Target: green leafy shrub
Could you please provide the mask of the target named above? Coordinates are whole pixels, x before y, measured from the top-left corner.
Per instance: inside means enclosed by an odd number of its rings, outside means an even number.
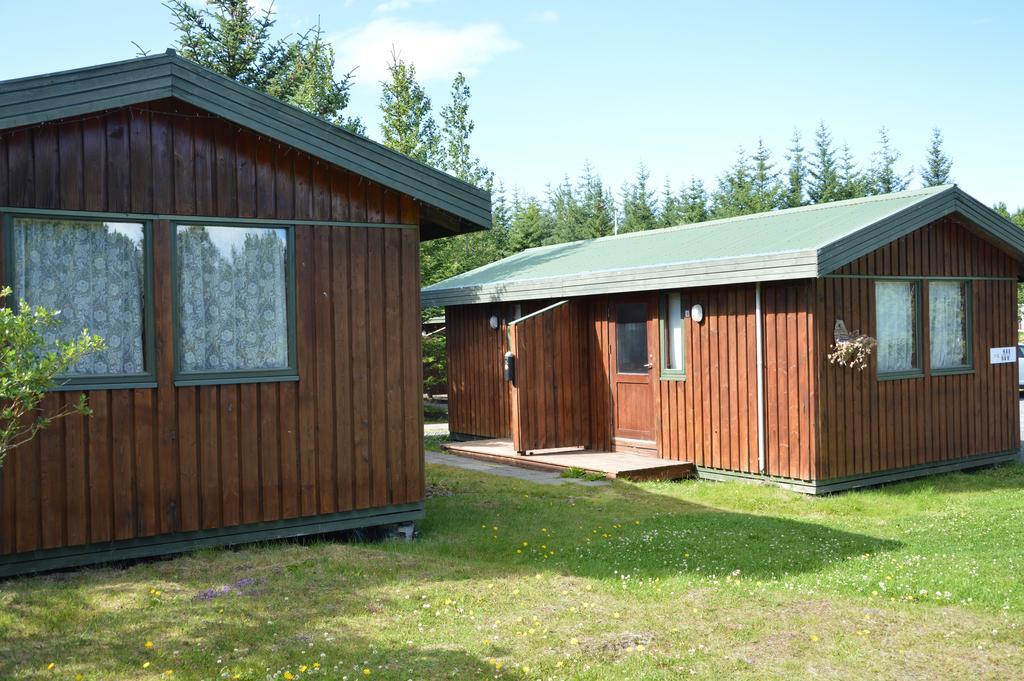
[[[436,333],[432,335],[423,337],[423,371],[424,393],[429,396],[447,393],[447,373],[446,340],[443,333]]]
[[[85,330],[74,340],[49,342],[43,333],[60,325],[59,311],[29,306],[24,300],[20,301],[16,310],[2,304],[11,293],[11,288],[0,289],[0,466],[2,466],[7,454],[18,446],[27,443],[41,430],[47,427],[55,420],[75,413],[89,415],[90,411],[85,394],[74,404],[51,414],[43,414],[38,407],[47,391],[57,385],[58,377],[64,374],[86,355],[104,349],[104,341],[98,336],[90,334]]]

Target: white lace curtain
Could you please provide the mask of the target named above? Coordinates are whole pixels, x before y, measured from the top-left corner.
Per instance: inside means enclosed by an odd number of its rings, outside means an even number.
[[[181,225],[177,232],[178,289],[181,369],[188,372],[279,369],[288,367],[287,284],[287,238],[285,229]]]
[[[878,371],[883,372],[909,371],[919,368],[917,353],[916,329],[917,305],[916,286],[915,282],[889,281],[879,281],[875,283]]]
[[[933,369],[942,369],[964,367],[968,365],[966,290],[965,283],[958,281],[933,280],[928,282],[929,296],[929,314],[930,362]]]
[[[12,238],[13,261],[12,286],[15,300],[23,298],[31,305],[59,309],[61,324],[43,335],[48,341],[73,339],[85,329],[105,339],[106,349],[83,358],[69,371],[69,375],[93,375],[142,373],[145,369],[143,347],[144,291],[145,262],[142,225],[135,223],[109,223],[94,221],[18,218],[13,221]]]

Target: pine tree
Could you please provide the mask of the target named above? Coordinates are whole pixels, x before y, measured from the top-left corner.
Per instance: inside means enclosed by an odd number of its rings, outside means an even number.
[[[867,193],[874,195],[891,193],[905,190],[908,186],[911,173],[899,173],[896,169],[896,164],[901,155],[891,144],[887,128],[883,125],[879,132],[879,148],[874,154],[874,161],[867,177]]]
[[[807,189],[807,194],[811,203],[820,203],[837,200],[840,196],[840,187],[839,168],[835,150],[833,146],[831,133],[822,120],[815,133],[814,146],[809,163],[808,175],[810,179]]]
[[[475,128],[475,124],[469,116],[469,104],[471,92],[461,71],[456,75],[451,87],[451,102],[442,109],[441,114],[442,125],[441,138],[443,157],[442,167],[456,177],[479,187],[489,187],[493,182],[492,173],[471,153],[470,137]]]
[[[927,153],[926,161],[921,173],[921,178],[925,187],[935,186],[952,183],[953,181],[950,176],[952,161],[945,153],[943,149],[943,136],[940,129],[936,127],[932,131],[931,141]]]
[[[676,195],[672,190],[670,182],[666,179],[663,187],[661,204],[657,222],[659,227],[668,227],[683,224],[685,221],[685,194],[681,195]]]
[[[799,130],[794,129],[791,145],[787,151],[786,158],[789,163],[787,182],[782,199],[783,207],[797,207],[805,204],[805,188],[807,184],[808,172],[805,155],[805,149],[802,144],[801,136]]]
[[[704,222],[710,218],[709,197],[702,180],[693,177],[683,196],[683,224]]]
[[[848,144],[844,143],[840,153],[839,164],[838,189],[834,200],[841,200],[864,197],[868,195],[868,182],[865,176],[859,171],[851,150]]]
[[[623,185],[622,223],[618,231],[622,233],[649,230],[657,227],[655,192],[647,186],[650,176],[644,164],[640,164],[634,181]]]
[[[272,33],[276,20],[272,5],[261,12],[246,0],[208,0],[204,7],[188,0],[168,0],[165,4],[173,16],[172,25],[178,32],[178,50],[181,56],[216,72],[296,106],[335,124],[344,126],[356,132],[364,132],[360,120],[343,115],[349,103],[353,74],[351,70],[339,79],[335,78],[335,54],[332,46],[325,39],[319,24],[296,36],[274,39]]]
[[[552,222],[551,217],[534,197],[529,197],[523,202],[516,193],[513,198],[510,219],[508,248],[511,253],[542,245],[552,229]]]
[[[752,174],[751,179],[751,193],[748,211],[754,213],[771,211],[783,205],[783,197],[785,193],[785,189],[779,179],[779,174],[771,160],[771,151],[764,145],[763,140],[759,139],[756,153],[751,157]]]
[[[731,168],[718,179],[718,187],[711,197],[711,216],[717,219],[738,216],[754,212],[753,207],[754,181],[750,158],[744,150],[740,147],[736,160]]]
[[[615,201],[610,189],[606,187],[600,177],[588,161],[584,166],[583,173],[577,187],[578,204],[581,238],[595,238],[609,235],[613,233],[615,225]]]
[[[387,66],[391,80],[382,82],[382,92],[380,108],[382,114],[381,129],[384,145],[429,165],[439,166],[440,157],[437,125],[432,116],[431,100],[417,80],[415,66],[402,60],[397,52],[392,52],[391,60]]]

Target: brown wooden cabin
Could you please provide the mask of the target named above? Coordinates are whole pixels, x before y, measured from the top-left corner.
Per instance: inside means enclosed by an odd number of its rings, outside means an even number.
[[[1011,460],[1020,448],[1016,352],[1016,292],[1024,261],[1024,232],[953,185],[533,249],[424,289],[423,304],[447,308],[450,430],[461,439],[506,438],[520,455],[544,448],[624,449],[695,464],[701,477],[769,480],[802,491],[817,493]],[[845,327],[878,340],[865,370],[836,366],[827,357]],[[514,380],[504,380],[503,355],[514,355]]]
[[[489,194],[170,54],[0,83],[0,216],[3,220],[2,278],[31,303],[61,308],[68,334],[87,326],[107,340],[108,349],[76,366],[61,389],[47,396],[43,409],[51,413],[87,393],[94,415],[67,417],[9,456],[0,473],[0,575],[178,551],[193,548],[404,522],[422,518],[424,505],[420,344],[419,241],[490,226]]]

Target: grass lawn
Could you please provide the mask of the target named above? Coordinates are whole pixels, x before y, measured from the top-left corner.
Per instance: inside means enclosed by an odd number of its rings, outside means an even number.
[[[825,498],[809,498],[770,487],[706,482],[543,486],[434,466],[427,468],[431,496],[421,538],[411,543],[283,543],[210,551],[118,569],[108,567],[0,582],[0,678],[57,679],[382,679],[483,678],[522,679],[1020,678],[1024,662],[1024,466],[1012,465],[970,474],[954,474]]]

